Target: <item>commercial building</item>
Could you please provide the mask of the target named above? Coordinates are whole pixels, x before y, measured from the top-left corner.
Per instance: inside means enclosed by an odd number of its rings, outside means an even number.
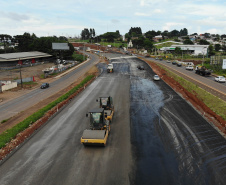
[[[33,52],[24,52],[12,53],[0,54],[0,67],[5,67],[14,66],[18,64],[23,64],[25,61],[31,63],[36,63],[38,59],[39,60],[48,59],[53,56],[51,55],[46,53],[35,51],[31,51]]]
[[[164,47],[160,48],[160,51],[169,53],[173,53],[176,47],[178,47],[185,53],[187,53],[195,55],[205,55],[207,54],[209,45],[173,45],[169,47]]]

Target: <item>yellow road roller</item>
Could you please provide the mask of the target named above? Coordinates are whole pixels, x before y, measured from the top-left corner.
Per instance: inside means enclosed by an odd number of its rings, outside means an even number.
[[[107,116],[104,113],[104,108],[97,108],[91,110],[87,116],[87,118],[89,114],[90,120],[90,129],[84,130],[83,134],[81,138],[81,143],[86,146],[87,145],[97,145],[106,146],[108,136],[109,136],[110,131],[110,127],[109,120],[107,120]]]

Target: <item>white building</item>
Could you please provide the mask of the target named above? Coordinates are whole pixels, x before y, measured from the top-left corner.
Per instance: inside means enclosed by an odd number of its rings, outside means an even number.
[[[205,55],[207,54],[207,50],[209,46],[210,45],[173,45],[169,47],[163,47],[159,49],[162,51],[169,52],[174,51],[176,47],[182,48],[181,49],[185,54],[186,52],[194,55],[198,55],[200,54]]]
[[[128,44],[128,48],[132,48],[133,47],[132,40],[130,40],[130,42]]]

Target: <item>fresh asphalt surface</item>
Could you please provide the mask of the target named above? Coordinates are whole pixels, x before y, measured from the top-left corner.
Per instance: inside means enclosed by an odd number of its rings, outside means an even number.
[[[153,81],[153,71],[149,66],[138,59],[122,59],[112,60],[114,64],[114,73],[110,74],[106,73],[105,63],[98,66],[103,69],[103,73],[88,87],[80,94],[63,110],[27,142],[13,155],[0,166],[0,185],[48,184],[61,185],[77,184],[82,185],[107,184],[155,185],[180,184],[184,185],[225,184],[226,178],[226,140],[214,128],[181,97],[162,81]],[[111,132],[106,147],[84,147],[80,142],[80,138],[84,129],[89,128],[89,120],[84,116],[89,109],[98,107],[97,97],[111,95],[114,101],[115,113],[111,127]],[[143,64],[146,70],[138,70],[137,65]]]

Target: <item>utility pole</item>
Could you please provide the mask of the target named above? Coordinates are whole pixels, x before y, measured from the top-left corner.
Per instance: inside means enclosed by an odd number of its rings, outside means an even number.
[[[182,51],[182,63],[183,61],[183,49]]]
[[[21,69],[21,63],[20,65],[20,74],[21,84],[21,88],[23,88],[22,76]],[[19,61],[20,63],[20,58]]]

